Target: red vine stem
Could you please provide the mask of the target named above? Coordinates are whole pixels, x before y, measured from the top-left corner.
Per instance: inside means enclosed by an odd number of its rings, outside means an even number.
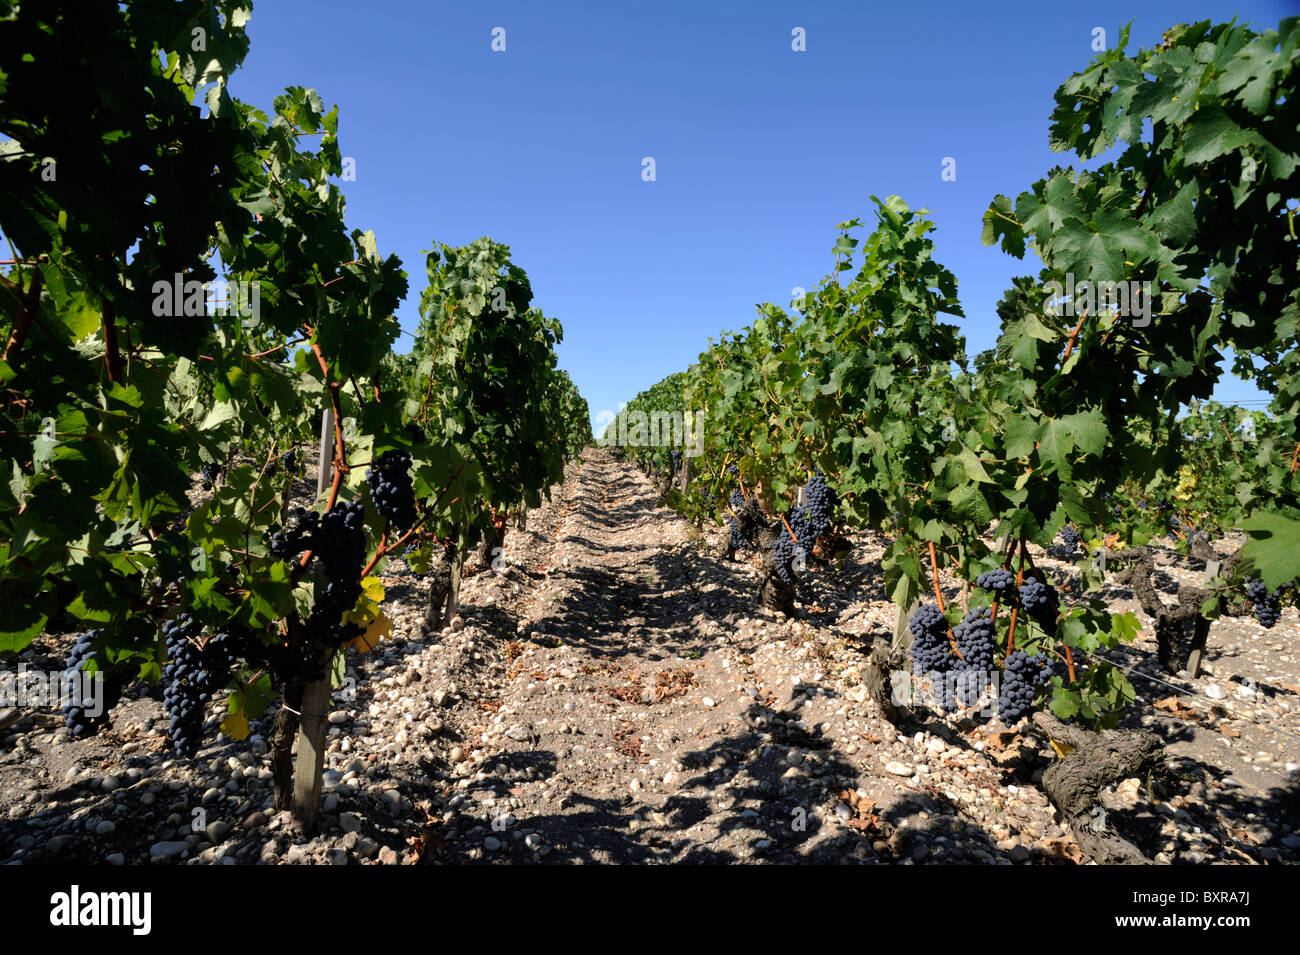
[[[38,269],[33,272],[32,283],[26,294],[24,302],[6,345],[2,360],[9,362],[14,358],[21,349],[29,331],[39,303],[40,289],[42,278],[42,272]]]
[[[1081,314],[1078,322],[1071,333],[1062,360],[1063,362],[1069,358],[1087,315],[1088,309],[1084,308]]]
[[[247,355],[248,358],[253,359],[264,357],[282,349],[305,342],[310,339],[298,339],[291,342],[287,342],[277,345],[270,349],[254,354]]]
[[[929,555],[932,571],[932,581],[939,609],[946,615],[946,608],[942,596],[939,581],[939,575],[935,544],[931,540],[928,544]],[[959,649],[951,627],[949,625],[948,634],[951,648],[959,659],[964,659]]]
[[[780,515],[780,519],[792,539],[797,543],[800,543],[786,519],[784,514]]]
[[[932,571],[932,582],[938,606],[941,612],[946,613],[946,608],[942,596],[939,581],[939,573],[938,569],[935,545],[933,541],[928,542],[929,555]]]
[[[1027,546],[1023,540],[1020,541],[1020,559],[1016,579],[1017,587],[1024,582],[1024,566],[1027,555]],[[1013,607],[1010,620],[1010,627],[1008,635],[1008,642],[1006,654],[1010,656],[1014,648],[1014,638],[1018,607]]]

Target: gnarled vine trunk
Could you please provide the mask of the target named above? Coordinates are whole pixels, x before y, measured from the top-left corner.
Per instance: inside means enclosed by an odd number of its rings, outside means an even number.
[[[1099,734],[1074,726],[1064,724],[1048,713],[1040,711],[1033,716],[1034,724],[1052,739],[1068,744],[1074,750],[1049,767],[1043,776],[1043,787],[1049,799],[1067,820],[1082,852],[1099,864],[1151,864],[1142,852],[1110,826],[1098,796],[1102,788],[1129,778],[1145,776],[1163,766],[1164,756],[1163,744],[1157,736],[1145,731],[1105,731]]]

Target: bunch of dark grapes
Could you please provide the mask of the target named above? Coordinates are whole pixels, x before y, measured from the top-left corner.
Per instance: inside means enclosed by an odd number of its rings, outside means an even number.
[[[271,463],[266,470],[268,477],[277,472],[279,468],[285,469],[285,473],[291,477],[298,472],[298,457],[292,448],[288,450]]]
[[[914,675],[918,675],[936,672],[945,673],[957,668],[961,662],[952,652],[948,634],[948,625],[945,615],[934,605],[925,604],[918,608],[909,619],[908,626],[913,638],[911,651]]]
[[[178,518],[166,528],[168,532],[178,532],[184,530],[187,521],[190,515],[197,509],[193,506],[188,506],[183,510]]]
[[[337,503],[323,515],[313,541],[313,551],[321,561],[325,576],[324,587],[318,583],[308,629],[313,636],[321,637],[333,632],[343,641],[357,634],[357,628],[350,626],[340,628],[342,614],[353,608],[362,592],[360,580],[365,561],[366,547],[363,504],[355,502]]]
[[[1182,523],[1176,515],[1171,514],[1169,518],[1170,526],[1168,535],[1171,540],[1178,540],[1178,532],[1184,529]]]
[[[796,553],[796,544],[783,527],[773,542],[773,555],[776,573],[779,579],[792,586],[796,583],[792,564]]]
[[[838,503],[836,492],[827,484],[820,471],[815,469],[805,488],[804,499],[814,538],[823,537],[830,532],[834,519],[834,513]]]
[[[923,605],[914,612],[908,623],[913,639],[911,651],[914,679],[929,679],[934,696],[934,701],[941,710],[950,711],[956,708],[957,703],[952,692],[953,686],[949,675],[956,673],[959,680],[964,666],[963,661],[953,653],[948,636],[948,624],[945,616],[933,605]]]
[[[202,479],[203,477],[202,486],[204,490],[213,490],[216,481],[220,473],[221,469],[220,465],[213,463],[203,464],[201,469]]]
[[[1015,650],[1005,659],[997,708],[998,714],[1003,723],[1010,726],[1032,711],[1034,699],[1039,689],[1049,679],[1055,668],[1051,662],[1042,657],[1029,655],[1022,650]]]
[[[728,500],[729,506],[733,512],[738,512],[745,506],[745,499],[741,491],[737,488],[732,490]]]
[[[269,646],[260,646],[260,656],[265,660],[274,686],[282,688],[292,682],[307,683],[323,680],[327,674],[323,657],[306,641],[277,642]]]
[[[1261,580],[1253,578],[1247,578],[1245,582],[1247,599],[1253,604],[1255,617],[1265,629],[1270,629],[1279,622],[1281,611],[1280,598],[1282,587],[1270,594],[1265,583]]]
[[[100,634],[98,630],[79,636],[66,658],[64,676],[64,690],[66,701],[61,708],[69,734],[75,737],[96,731],[106,723],[108,711],[117,703],[123,686],[122,681],[113,677],[106,669],[102,657],[98,662],[99,668],[95,677],[103,692],[101,713],[97,716],[89,716],[86,710],[95,706],[93,690],[85,694],[87,677],[82,675],[83,666],[96,656],[93,645]]]
[[[284,560],[291,560],[304,551],[313,548],[313,539],[319,527],[320,514],[298,507],[291,510],[289,515],[293,523],[293,527],[272,534],[269,550],[274,557]]]
[[[967,613],[953,631],[961,658],[961,674],[957,685],[958,696],[963,705],[971,705],[991,682],[994,663],[996,640],[996,630],[990,607],[981,607]]]
[[[1036,576],[1028,576],[1019,587],[1020,606],[1041,628],[1050,633],[1055,632],[1056,620],[1059,603],[1056,591]]]
[[[236,637],[227,632],[214,635],[201,648],[198,642],[199,628],[189,615],[183,613],[163,623],[162,630],[166,643],[167,662],[162,671],[164,683],[164,708],[168,718],[168,735],[175,755],[182,758],[191,758],[196,755],[201,742],[205,712],[215,693],[227,683],[238,652]]]
[[[1007,568],[998,568],[993,570],[982,573],[977,577],[976,586],[987,591],[1003,594],[1011,589],[1014,584],[1014,574]]]
[[[670,449],[670,455],[671,469],[672,473],[676,473],[680,469],[681,455],[679,451],[675,449]]]
[[[416,503],[409,470],[411,459],[409,452],[402,450],[389,450],[383,454],[366,473],[372,499],[380,515],[392,525],[403,531],[409,529],[416,520]]]
[[[737,464],[733,464],[728,467],[727,472],[731,477],[735,478],[739,478],[739,469]]]
[[[1070,552],[1074,552],[1078,547],[1081,541],[1081,537],[1077,529],[1071,524],[1067,524],[1062,530],[1061,534],[1066,547]]]
[[[787,521],[799,543],[806,551],[812,548],[816,535],[807,507],[799,505],[790,510],[787,517]]]
[[[728,517],[728,522],[730,526],[730,546],[733,551],[743,550],[747,547],[747,543],[740,533],[739,527],[734,518]]]

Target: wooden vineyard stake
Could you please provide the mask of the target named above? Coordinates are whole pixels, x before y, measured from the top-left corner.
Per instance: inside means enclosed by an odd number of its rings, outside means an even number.
[[[1211,622],[1203,616],[1198,615],[1195,622],[1195,626],[1187,665],[1187,669],[1193,679],[1197,678],[1206,647]],[[1207,562],[1205,573],[1206,584],[1219,573],[1221,562],[1217,560]]]
[[[331,697],[331,678],[327,672],[325,679],[307,684],[304,688],[297,740],[297,755],[294,778],[293,815],[305,835],[314,832],[319,807],[325,759],[324,743],[327,713]],[[317,491],[318,498],[328,492],[331,485],[334,441],[333,436],[334,425],[332,407],[326,406],[322,420]],[[315,585],[322,588],[326,585],[319,561],[315,573]]]

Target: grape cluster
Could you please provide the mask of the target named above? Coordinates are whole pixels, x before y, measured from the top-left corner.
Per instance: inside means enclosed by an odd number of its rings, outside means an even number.
[[[1028,576],[1019,587],[1020,606],[1044,631],[1055,632],[1059,600],[1055,590],[1036,576]]]
[[[1265,583],[1261,580],[1253,578],[1247,578],[1245,582],[1247,599],[1253,604],[1255,617],[1265,629],[1270,629],[1279,622],[1281,610],[1280,601],[1281,588],[1270,594]]]
[[[1182,523],[1176,515],[1170,514],[1169,519],[1170,527],[1168,533],[1168,537],[1172,540],[1178,540],[1178,532],[1184,530]]]
[[[728,500],[729,506],[733,512],[738,512],[745,506],[745,499],[741,491],[737,488],[732,490]]]
[[[183,613],[164,623],[162,630],[166,643],[167,663],[163,668],[164,692],[164,708],[168,718],[168,734],[175,756],[189,759],[196,755],[201,742],[205,711],[214,694],[228,682],[237,654],[236,638],[229,633],[219,633],[208,639],[201,648],[197,641],[199,628],[188,614]]]
[[[308,622],[308,631],[319,638],[333,631],[344,640],[356,635],[356,629],[350,626],[339,630],[342,614],[353,608],[362,592],[360,580],[365,561],[366,547],[363,504],[355,502],[337,503],[323,515],[313,541],[313,551],[321,561],[325,577],[324,586],[317,584],[315,600]]]
[[[278,641],[269,646],[259,645],[260,656],[265,659],[273,684],[282,688],[292,682],[308,683],[326,679],[326,669],[323,657],[306,641]]]
[[[977,577],[976,586],[984,590],[1001,594],[1010,590],[1014,584],[1014,574],[1007,568],[998,568],[993,570],[982,573]]]
[[[728,467],[727,472],[731,477],[735,478],[739,478],[739,469],[737,464],[733,464]]]
[[[925,604],[916,610],[908,621],[908,628],[912,635],[912,657],[914,674],[922,674],[935,672],[946,673],[956,668],[960,661],[952,652],[948,636],[948,623],[943,613],[934,605]]]
[[[380,515],[392,525],[403,531],[409,529],[416,520],[416,503],[409,470],[411,459],[409,452],[402,450],[389,450],[383,454],[367,472],[367,478],[373,502]]]
[[[1066,524],[1061,533],[1066,548],[1071,552],[1075,551],[1078,547],[1081,540],[1081,537],[1077,529],[1071,524]]]
[[[730,546],[733,551],[738,551],[746,548],[747,544],[740,532],[739,527],[734,518],[728,517],[728,521],[731,533],[730,540]]]
[[[94,698],[81,696],[84,678],[81,673],[85,664],[96,657],[93,644],[100,635],[100,631],[92,631],[78,637],[66,658],[64,674],[66,701],[61,708],[69,734],[75,737],[84,735],[97,730],[107,722],[107,713],[120,697],[122,682],[112,677],[106,670],[101,658],[96,676],[102,676],[100,683],[103,691],[102,712],[93,718],[86,713],[87,706],[94,706]]]
[[[1055,666],[1044,657],[1027,655],[1024,650],[1015,650],[1005,659],[997,709],[1000,720],[1009,727],[1032,711],[1034,699],[1040,687],[1044,685],[1054,672]]]
[[[680,469],[681,461],[681,455],[679,451],[675,449],[671,449],[670,452],[671,472],[675,473]]]
[[[280,467],[283,467],[287,474],[293,475],[297,472],[296,459],[296,454],[294,450],[290,449],[279,456],[277,460],[272,462],[268,467],[266,472],[268,476],[274,475]]]
[[[272,534],[269,549],[274,557],[284,560],[291,560],[305,550],[312,549],[315,535],[319,527],[320,516],[313,511],[308,511],[298,506],[289,512],[294,527]]]
[[[213,463],[208,463],[201,466],[202,482],[202,486],[204,490],[213,490],[216,481],[220,473],[221,469],[220,465]]]
[[[838,498],[835,491],[827,484],[820,471],[815,469],[805,488],[804,500],[812,530],[812,538],[819,538],[829,533],[833,523],[835,510],[838,505]]]
[[[807,508],[803,505],[798,505],[790,510],[786,520],[798,541],[805,549],[811,548],[817,536]]]
[[[961,673],[964,664],[952,651],[948,636],[948,624],[946,618],[937,606],[926,604],[917,609],[909,620],[908,626],[913,638],[911,651],[914,678],[929,677],[936,698],[935,701],[941,710],[952,710],[956,708],[956,702],[951,691],[953,687],[946,676],[951,673]]]
[[[796,554],[796,544],[783,528],[773,542],[773,555],[776,573],[779,579],[792,586],[796,583],[792,564]]]
[[[962,705],[972,705],[991,682],[993,669],[996,640],[996,630],[990,607],[982,607],[969,612],[954,629],[954,634],[961,657],[959,674],[956,687],[957,697]]]
[[[167,527],[167,532],[174,533],[184,530],[187,521],[190,515],[192,515],[196,508],[192,505],[187,507],[183,510],[178,518]]]

